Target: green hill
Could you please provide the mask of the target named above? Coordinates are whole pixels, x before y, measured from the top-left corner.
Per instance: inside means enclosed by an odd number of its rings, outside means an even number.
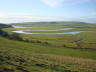
[[[95,65],[96,61],[93,59],[96,59],[96,54],[95,56],[96,51],[88,51],[90,50],[86,51],[78,50],[71,49],[61,48],[50,46],[36,44],[30,43],[22,42],[11,40],[5,39],[7,38],[0,37],[0,72],[33,72],[31,71],[36,72],[85,72],[89,71],[91,72],[95,71]]]
[[[30,26],[30,25],[33,26],[50,26],[48,25],[54,26],[58,25],[59,26],[60,25],[68,27],[94,27],[95,26],[96,28],[96,24],[93,24],[81,22],[25,22],[23,23],[12,23],[12,25],[27,26],[31,27]]]
[[[8,28],[12,26],[10,25],[0,23],[0,28]]]
[[[0,30],[1,35],[0,36],[0,72],[95,72],[96,70],[96,52],[95,45],[96,47],[95,38],[95,32],[89,33],[82,33],[80,34],[83,39],[84,37],[84,44],[81,44],[82,46],[84,45],[84,49],[77,46],[75,46],[75,48],[71,48],[71,46],[74,47],[73,43],[73,42],[76,38],[78,41],[78,37],[77,37],[74,35],[44,35],[28,35],[12,33],[11,31],[16,30],[15,28],[6,28],[7,27],[11,27],[10,25],[2,24],[0,24],[1,28],[4,28]],[[76,30],[95,30],[95,24],[88,24],[80,22],[42,22],[31,22],[33,23],[29,22],[31,23],[23,23],[11,24],[13,25],[26,26],[30,27],[34,27],[39,26],[37,27],[48,26],[53,28],[56,27],[72,27],[77,27]],[[44,39],[42,38],[52,40],[53,38],[53,41],[43,40]],[[66,47],[66,45],[68,46],[70,47]],[[94,49],[92,48],[93,46],[94,48]],[[17,30],[19,30],[18,28]],[[62,40],[63,38],[63,42]],[[86,28],[83,28],[84,27]],[[90,43],[92,44],[89,44]],[[89,48],[91,49],[88,49]]]

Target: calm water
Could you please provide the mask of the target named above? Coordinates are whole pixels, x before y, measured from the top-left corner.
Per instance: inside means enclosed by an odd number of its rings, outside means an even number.
[[[16,33],[19,33],[19,34],[33,34],[33,35],[55,35],[58,34],[59,36],[60,34],[78,34],[82,32],[92,32],[92,31],[72,31],[72,32],[63,32],[63,33],[32,33],[32,32],[26,32],[26,31],[60,31],[60,30],[70,30],[74,28],[62,28],[62,29],[56,29],[56,30],[16,30],[16,31],[11,31]],[[21,27],[21,26],[13,26],[14,28],[37,28],[37,27]],[[42,27],[38,27],[38,28],[42,28]],[[44,27],[43,28],[44,28]]]
[[[20,30],[16,31],[11,31],[13,32],[21,34],[28,34],[41,35],[54,35],[59,34],[57,35],[64,34],[78,34],[82,32],[93,32],[91,31],[76,31],[70,32],[58,33],[37,33],[25,32],[23,30]]]

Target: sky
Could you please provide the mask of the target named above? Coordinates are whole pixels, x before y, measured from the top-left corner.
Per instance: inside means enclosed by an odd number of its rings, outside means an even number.
[[[3,23],[8,23],[23,22],[44,21],[78,21],[85,22],[96,23],[96,0],[0,0],[0,22]]]

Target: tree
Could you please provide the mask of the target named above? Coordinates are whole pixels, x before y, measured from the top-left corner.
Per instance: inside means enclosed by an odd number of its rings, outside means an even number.
[[[9,38],[13,40],[23,41],[23,39],[18,35],[20,34],[14,33],[12,33]]]
[[[10,35],[6,32],[2,30],[0,30],[0,36],[7,37]]]

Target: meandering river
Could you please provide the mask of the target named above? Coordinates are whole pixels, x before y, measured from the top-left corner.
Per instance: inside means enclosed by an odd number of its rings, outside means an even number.
[[[57,33],[46,33],[46,31],[55,31],[66,30],[70,30],[75,28],[62,28],[64,29],[60,29],[50,30],[21,30],[11,31],[13,32],[21,34],[27,34],[40,35],[54,35],[58,34],[56,35],[65,34],[78,34],[82,32],[93,32],[91,31],[75,31],[69,32]],[[25,27],[17,26],[13,26],[13,28],[46,28],[44,27]],[[27,32],[30,31],[45,31],[45,33],[37,33]]]

